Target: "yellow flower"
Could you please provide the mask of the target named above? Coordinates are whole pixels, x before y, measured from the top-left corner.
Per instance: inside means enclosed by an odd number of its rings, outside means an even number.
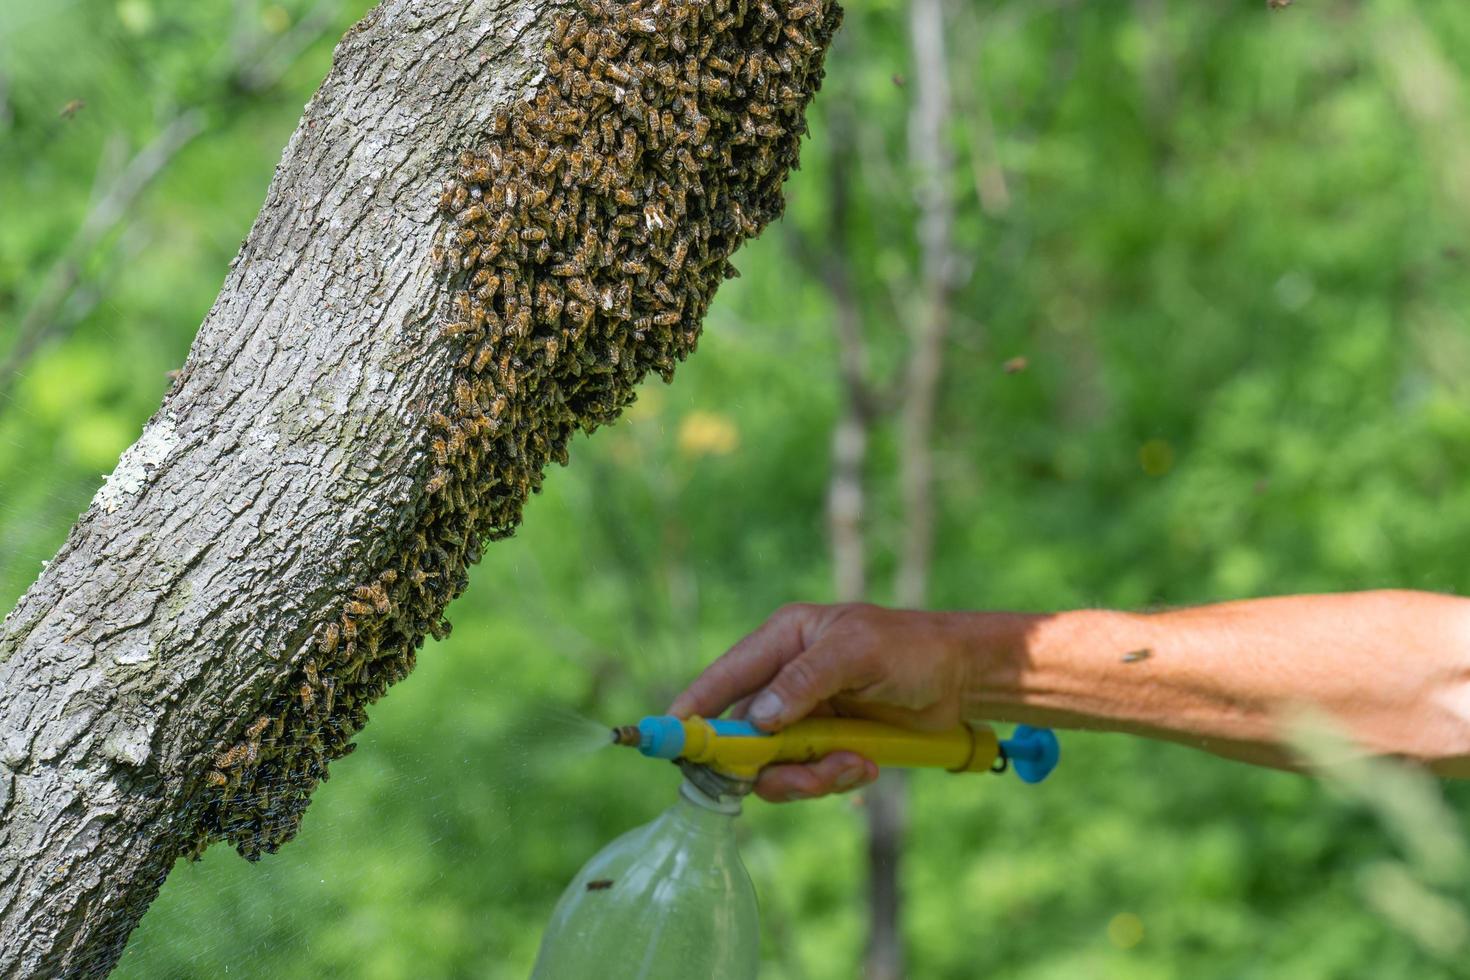
[[[723,456],[733,452],[739,447],[739,432],[735,424],[727,417],[709,412],[696,411],[689,414],[681,422],[677,439],[680,452],[692,457],[710,455]]]

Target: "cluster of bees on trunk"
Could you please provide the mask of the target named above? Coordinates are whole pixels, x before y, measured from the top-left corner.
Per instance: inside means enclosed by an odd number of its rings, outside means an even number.
[[[696,344],[703,317],[720,281],[736,274],[728,256],[783,211],[782,182],[796,164],[806,105],[822,79],[822,56],[841,15],[834,0],[578,0],[555,18],[545,51],[547,73],[535,95],[493,115],[484,143],[455,160],[437,203],[445,222],[430,259],[445,281],[448,304],[430,342],[452,344],[456,363],[441,405],[427,414],[422,508],[416,527],[375,580],[356,588],[336,619],[318,629],[316,649],[286,690],[207,771],[211,796],[198,843],[227,838],[249,859],[276,849],[293,835],[310,791],[365,721],[365,707],[410,670],[424,634],[446,635],[443,607],[463,590],[485,543],[512,534],[549,461],[566,462],[571,436],[614,421],[650,370],[667,380]]]

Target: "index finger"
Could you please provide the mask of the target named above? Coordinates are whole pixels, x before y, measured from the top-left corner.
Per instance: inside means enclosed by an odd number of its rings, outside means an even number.
[[[803,652],[806,646],[800,607],[783,607],[759,627],[710,664],[669,706],[667,713],[681,718],[696,714],[705,717],[716,717],[737,700],[758,690],[771,680],[785,664]]]

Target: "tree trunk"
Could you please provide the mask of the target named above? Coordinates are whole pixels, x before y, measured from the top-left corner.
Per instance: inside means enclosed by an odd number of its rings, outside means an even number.
[[[0,976],[100,975],[108,971],[176,858],[224,838],[252,858],[287,841],[328,761],[350,751],[368,704],[408,671],[425,633],[448,629],[441,616],[486,542],[511,532],[548,459],[564,461],[569,437],[615,419],[648,369],[667,376],[696,343],[700,321],[737,245],[775,216],[838,10],[831,0],[632,0],[386,0],[342,39],[331,71],[289,142],[264,204],[172,390],[0,633]]]
[[[919,210],[920,281],[919,312],[912,320],[900,411],[900,484],[903,513],[898,567],[895,576],[895,601],[904,608],[923,608],[928,601],[934,537],[933,430],[954,279],[951,234],[954,205],[949,184],[952,162],[947,142],[950,117],[944,0],[910,0],[910,25],[914,78],[909,137],[911,167],[916,175]],[[907,974],[902,930],[903,903],[901,865],[907,828],[907,773],[888,771],[868,794],[870,889],[870,931],[865,970],[866,980],[898,980]]]

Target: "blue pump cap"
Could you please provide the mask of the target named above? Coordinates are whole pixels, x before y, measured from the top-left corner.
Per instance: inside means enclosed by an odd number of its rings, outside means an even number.
[[[647,716],[639,721],[637,726],[640,736],[639,750],[644,756],[672,760],[680,757],[684,751],[685,735],[682,720],[672,716]],[[717,734],[723,736],[761,737],[768,735],[747,721],[725,720],[717,719],[708,722]]]
[[[684,747],[684,729],[679,719],[671,716],[647,716],[639,721],[638,728],[640,735],[639,751],[645,756],[672,760],[680,756]]]
[[[1033,784],[1044,780],[1058,765],[1060,753],[1059,741],[1050,729],[1033,727],[1025,725],[1017,725],[1010,739],[1002,740],[1000,744],[1017,775],[1024,783]]]

